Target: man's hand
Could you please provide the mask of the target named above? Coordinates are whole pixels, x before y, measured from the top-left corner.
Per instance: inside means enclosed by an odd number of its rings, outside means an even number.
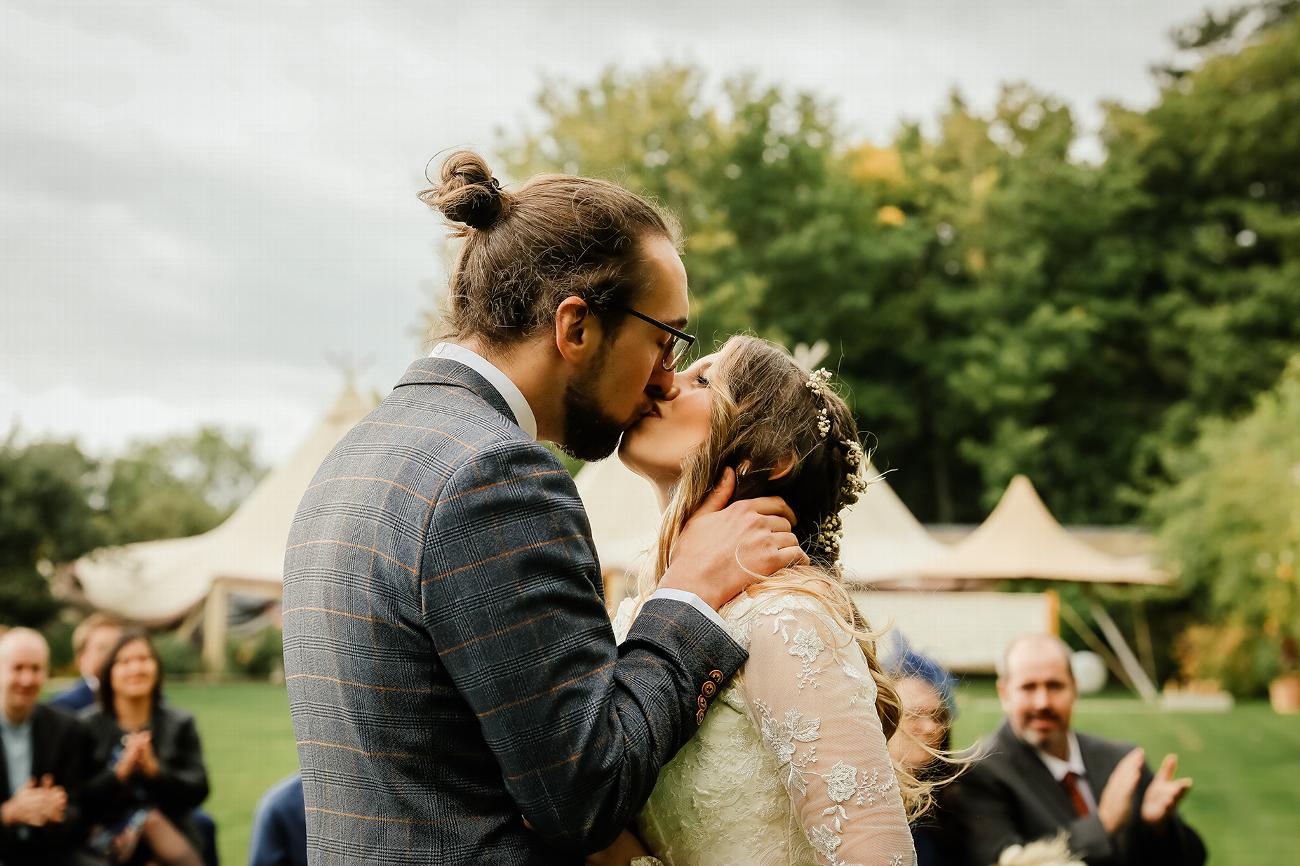
[[[1113,834],[1127,822],[1130,816],[1135,789],[1139,781],[1144,761],[1144,751],[1140,748],[1135,748],[1121,759],[1112,773],[1101,795],[1098,805],[1098,816],[1107,832]]]
[[[34,827],[42,827],[49,823],[61,823],[64,819],[67,802],[66,791],[61,787],[53,784],[52,778],[46,774],[39,787],[30,778],[10,799],[0,806],[0,820],[6,825],[24,825]]]
[[[1171,754],[1165,757],[1158,771],[1147,788],[1141,807],[1140,814],[1143,821],[1148,824],[1155,825],[1164,821],[1173,811],[1192,785],[1192,780],[1188,778],[1175,779],[1174,774],[1177,768],[1177,755]]]
[[[750,499],[728,504],[735,489],[735,471],[727,467],[714,489],[688,520],[674,546],[671,564],[659,586],[693,592],[714,609],[719,609],[759,576],[767,576],[783,568],[809,561],[793,533],[794,514],[784,500],[778,497]]]

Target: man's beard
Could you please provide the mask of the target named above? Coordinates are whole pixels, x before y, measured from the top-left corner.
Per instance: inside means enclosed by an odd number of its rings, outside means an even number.
[[[559,445],[565,453],[580,460],[589,461],[601,460],[611,455],[617,448],[626,425],[622,421],[612,418],[601,408],[595,396],[599,379],[604,366],[605,358],[604,353],[593,362],[591,368],[569,382],[566,386],[564,396],[564,442]]]

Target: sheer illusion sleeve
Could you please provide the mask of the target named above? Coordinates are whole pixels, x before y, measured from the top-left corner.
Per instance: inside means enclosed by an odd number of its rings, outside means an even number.
[[[787,601],[760,606],[748,629],[750,659],[743,669],[741,688],[764,745],[774,756],[798,820],[820,863],[826,866],[911,866],[916,862],[912,839],[875,702],[876,687],[859,646],[814,600]]]

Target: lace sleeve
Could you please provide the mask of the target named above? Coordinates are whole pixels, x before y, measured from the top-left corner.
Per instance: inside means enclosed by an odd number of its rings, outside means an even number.
[[[741,689],[766,747],[773,752],[799,821],[820,863],[826,866],[911,866],[916,862],[912,839],[875,704],[876,687],[859,646],[830,617],[806,604],[786,604],[763,608],[749,625],[749,662],[744,666]]]

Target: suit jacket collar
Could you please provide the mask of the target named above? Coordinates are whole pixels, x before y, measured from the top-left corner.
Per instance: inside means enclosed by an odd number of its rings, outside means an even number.
[[[1051,810],[1061,821],[1061,826],[1066,826],[1077,817],[1070,799],[1063,786],[1058,783],[1032,747],[1019,738],[1012,729],[1009,721],[1004,720],[994,736],[996,750],[1005,755],[1017,774],[1031,791],[1031,796]],[[1089,776],[1089,782],[1100,797],[1100,787],[1093,781],[1092,770],[1081,740],[1080,747]]]
[[[463,388],[476,395],[499,413],[509,422],[517,425],[518,422],[505,399],[494,386],[472,369],[456,361],[434,357],[425,357],[413,362],[395,388],[417,385],[439,385]]]

